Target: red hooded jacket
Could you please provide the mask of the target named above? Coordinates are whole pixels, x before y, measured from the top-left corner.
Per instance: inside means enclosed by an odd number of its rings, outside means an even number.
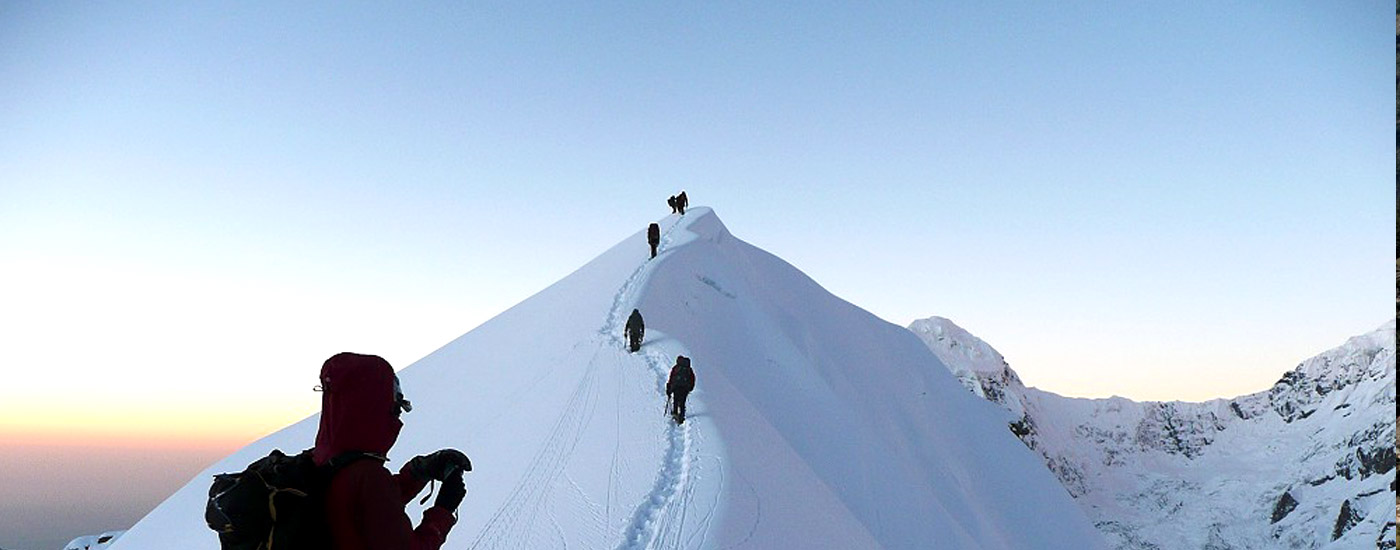
[[[326,514],[334,550],[438,550],[456,521],[451,511],[435,506],[426,510],[418,528],[414,530],[404,508],[427,483],[402,469],[398,474],[391,474],[383,464],[402,427],[394,394],[394,373],[388,362],[378,356],[342,353],[327,359],[321,370],[322,412],[313,457],[316,463],[322,465],[342,453],[353,451],[369,453],[379,460],[356,460],[337,472],[326,491]]]

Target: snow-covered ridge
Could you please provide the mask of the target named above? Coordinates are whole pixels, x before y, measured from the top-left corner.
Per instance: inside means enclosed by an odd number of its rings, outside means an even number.
[[[1036,456],[1004,429],[1009,415],[963,389],[913,335],[833,296],[788,263],[734,237],[710,209],[695,208],[659,219],[664,236],[654,260],[640,230],[566,277],[399,372],[414,407],[391,454],[391,470],[417,454],[445,447],[461,448],[474,460],[466,499],[444,549],[539,548],[949,548],[953,549],[1104,548],[1102,537]],[[319,418],[313,416],[256,442],[207,469],[140,521],[113,547],[119,550],[214,550],[218,540],[199,520],[212,473],[238,470],[274,448],[298,450],[311,445]],[[664,413],[664,378],[677,355],[690,356],[698,378],[686,423],[677,427]],[[622,345],[622,320],[635,306],[647,324],[641,353],[628,353]],[[286,383],[310,386],[317,365],[306,365],[304,376]]]
[[[1003,356],[988,344],[947,319],[940,317],[932,317],[927,319],[913,321],[909,328],[924,341],[946,366],[981,373],[994,373],[1002,370],[1008,366]]]
[[[912,322],[908,328],[918,336],[961,383],[980,397],[1002,404],[1019,416],[1023,412],[1018,399],[1000,394],[1001,388],[1021,385],[1019,378],[1010,368],[1003,356],[988,344],[947,319],[940,317],[933,317]],[[984,385],[981,380],[991,381]]]
[[[1235,398],[1197,403],[1068,398],[1024,386],[1007,365],[1002,371],[957,363],[962,359],[949,350],[979,349],[986,344],[944,318],[930,318],[910,327],[974,393],[999,404],[1019,417],[1010,428],[1037,452],[1115,546],[1126,549],[1247,548],[1394,548],[1395,452],[1395,321],[1305,361],[1287,373],[1269,390]]]

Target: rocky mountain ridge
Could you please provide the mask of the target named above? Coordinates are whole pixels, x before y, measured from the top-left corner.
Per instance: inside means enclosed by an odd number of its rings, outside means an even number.
[[[1125,398],[1091,399],[1068,398],[1026,386],[997,351],[947,319],[936,317],[913,322],[910,327],[970,391],[1009,410],[1009,428],[1038,454],[1114,546],[1125,549],[1342,548],[1395,548],[1394,484],[1395,450],[1395,321],[1298,364],[1268,390],[1234,398],[1201,402],[1136,402]]]

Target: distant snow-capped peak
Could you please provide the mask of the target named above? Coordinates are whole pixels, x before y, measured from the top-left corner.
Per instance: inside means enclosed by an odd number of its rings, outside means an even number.
[[[909,327],[970,391],[1012,412],[1011,431],[1039,455],[1114,547],[1126,550],[1285,548],[1395,548],[1394,484],[1395,450],[1395,320],[1304,361],[1267,390],[1234,398],[1202,402],[1138,402],[1123,398],[1095,399],[1069,398],[1025,386],[1006,363],[999,372],[994,363],[1002,357],[986,343],[946,319],[935,317],[914,322]]]

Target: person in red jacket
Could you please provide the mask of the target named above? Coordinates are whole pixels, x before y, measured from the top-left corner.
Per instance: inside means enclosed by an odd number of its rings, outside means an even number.
[[[455,522],[454,513],[466,493],[461,473],[472,469],[465,455],[456,450],[446,449],[411,459],[394,475],[384,467],[389,449],[393,446],[403,425],[399,415],[412,409],[400,390],[398,380],[388,362],[378,356],[342,353],[329,358],[321,368],[322,412],[312,459],[320,466],[340,455],[363,455],[337,471],[325,491],[324,511],[333,550],[438,550]],[[431,479],[444,482],[433,506],[424,511],[419,527],[413,528],[404,508]]]

